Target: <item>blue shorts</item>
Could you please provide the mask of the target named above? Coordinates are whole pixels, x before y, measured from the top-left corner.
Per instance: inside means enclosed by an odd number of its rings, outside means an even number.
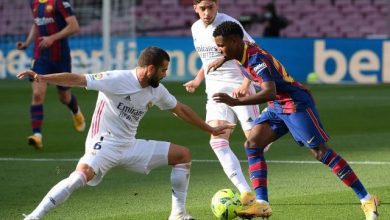
[[[40,58],[42,59],[33,60],[32,62],[32,66],[31,70],[39,74],[45,75],[48,74],[66,72],[71,72],[71,61],[60,61],[62,62],[52,61],[45,58]],[[56,87],[60,90],[67,90],[71,87],[58,86]]]
[[[318,146],[328,141],[329,137],[325,131],[320,120],[318,113],[314,104],[303,110],[292,113],[278,113],[274,111],[272,107],[267,107],[256,120],[255,123],[258,124],[265,122],[269,123],[274,132],[278,135],[278,139],[279,138],[289,132],[290,132],[293,137],[298,144],[309,148],[313,148]]]

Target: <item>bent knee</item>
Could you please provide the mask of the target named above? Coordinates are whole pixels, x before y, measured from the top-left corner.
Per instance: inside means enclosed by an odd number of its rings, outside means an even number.
[[[192,158],[192,156],[190,150],[184,147],[176,147],[172,149],[170,149],[170,152],[168,156],[168,164],[170,165],[174,165],[182,163],[187,163],[191,162]]]
[[[32,103],[36,104],[40,104],[43,103],[44,99],[44,95],[36,93],[35,92],[32,96]]]
[[[313,155],[316,160],[321,161],[323,157],[328,149],[325,145],[321,145],[312,149],[311,150],[311,151]]]
[[[181,160],[182,162],[180,163],[186,163],[191,162],[192,159],[192,155],[189,149],[185,148],[184,148],[181,156]]]
[[[257,148],[261,147],[259,144],[259,143],[252,139],[249,139],[245,141],[245,147],[248,148]]]
[[[82,165],[77,166],[76,171],[82,172],[85,176],[87,180],[87,182],[91,180],[92,180],[95,175],[95,173],[92,167],[89,166],[85,164],[80,164]]]

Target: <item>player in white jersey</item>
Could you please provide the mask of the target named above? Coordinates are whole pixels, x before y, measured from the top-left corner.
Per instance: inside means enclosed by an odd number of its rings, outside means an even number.
[[[198,14],[200,19],[193,24],[191,28],[195,48],[199,55],[203,64],[195,79],[184,84],[188,92],[194,92],[203,80],[205,78],[207,98],[206,111],[206,122],[213,126],[226,124],[240,122],[242,129],[247,137],[251,129],[254,125],[253,122],[259,115],[259,111],[258,106],[254,105],[250,106],[239,106],[231,107],[227,105],[215,102],[212,98],[213,94],[222,92],[235,96],[242,96],[255,94],[255,88],[242,74],[241,66],[234,60],[227,61],[215,71],[209,71],[209,64],[223,56],[219,51],[212,35],[215,28],[221,23],[225,21],[233,21],[239,24],[237,20],[225,14],[218,12],[218,0],[194,0],[194,10]],[[254,201],[255,197],[243,174],[239,161],[230,147],[229,139],[232,131],[219,135],[211,135],[210,145],[217,156],[227,176],[240,192],[244,206]],[[244,39],[248,41],[255,42],[244,30]]]
[[[172,187],[172,209],[168,220],[189,220],[194,218],[188,214],[185,206],[191,162],[191,155],[187,148],[169,142],[137,139],[135,137],[139,122],[151,106],[155,105],[162,110],[170,110],[178,117],[214,135],[223,134],[225,129],[234,127],[230,125],[212,127],[204,122],[200,117],[187,106],[176,100],[160,82],[166,75],[170,59],[166,51],[156,47],[149,47],[142,52],[139,58],[137,69],[110,71],[93,74],[83,74],[63,73],[47,75],[40,75],[30,70],[18,74],[17,78],[31,77],[34,81],[66,86],[76,86],[99,91],[97,102],[85,146],[85,154],[79,161],[75,171],[67,178],[61,181],[51,189],[32,213],[25,215],[25,219],[41,219],[51,209],[64,202],[73,191],[86,185],[96,186],[108,171],[115,166],[121,166],[131,171],[148,174],[152,169],[165,165],[172,165],[171,179]]]

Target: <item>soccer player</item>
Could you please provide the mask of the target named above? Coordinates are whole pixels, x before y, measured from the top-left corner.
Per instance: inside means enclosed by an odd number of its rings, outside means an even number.
[[[239,61],[247,71],[246,77],[260,85],[261,91],[254,95],[244,97],[234,98],[224,93],[218,93],[213,96],[214,100],[219,103],[225,103],[231,106],[250,105],[268,102],[267,111],[263,112],[260,117],[255,120],[256,124],[251,131],[245,145],[249,166],[250,177],[257,196],[256,202],[249,208],[238,213],[240,217],[269,217],[273,212],[268,202],[267,183],[267,164],[263,152],[264,147],[289,132],[298,144],[306,147],[312,152],[315,158],[330,168],[340,179],[344,183],[354,191],[360,200],[367,220],[374,219],[378,216],[377,207],[379,202],[376,196],[370,195],[352,169],[344,159],[326,144],[329,138],[322,125],[315,104],[310,92],[300,83],[294,80],[287,72],[283,65],[269,53],[255,44],[243,40],[244,34],[240,26],[233,22],[223,22],[214,31],[213,35],[220,51],[223,55],[222,60],[234,59]],[[217,69],[218,66],[211,65]]]
[[[172,208],[169,220],[189,220],[194,218],[187,213],[185,206],[191,163],[191,155],[187,148],[169,142],[161,141],[136,139],[135,137],[139,123],[149,108],[156,104],[161,110],[170,110],[177,116],[185,121],[194,125],[207,132],[217,135],[224,133],[224,130],[232,127],[232,125],[227,125],[211,127],[207,124],[194,112],[187,106],[176,100],[160,82],[166,75],[170,59],[166,51],[156,47],[147,47],[141,54],[138,60],[138,66],[131,70],[116,70],[93,74],[82,74],[64,73],[45,75],[38,74],[30,70],[18,74],[17,78],[31,77],[37,83],[49,83],[66,86],[76,86],[99,91],[95,109],[86,142],[84,155],[79,161],[75,171],[67,178],[63,180],[53,187],[34,211],[25,218],[28,219],[40,219],[51,209],[64,202],[73,191],[87,184],[93,186],[97,185],[111,168],[120,165],[131,171],[148,174],[152,169],[168,164],[173,166],[171,174],[172,192]]]
[[[48,74],[62,72],[71,72],[71,60],[69,47],[67,37],[79,31],[79,25],[68,0],[58,0],[54,1],[42,0],[30,0],[34,21],[27,39],[23,42],[17,42],[17,49],[26,49],[34,40],[34,51],[31,69],[40,74]],[[42,133],[41,129],[44,117],[43,105],[45,98],[47,87],[47,83],[38,83],[32,80],[32,100],[30,110],[32,131],[32,135],[28,137],[28,144],[37,149],[43,148],[42,139]],[[84,131],[85,127],[85,122],[84,117],[80,109],[76,97],[71,92],[69,87],[57,86],[59,100],[69,108],[72,114],[75,129],[80,132]]]
[[[191,30],[195,48],[199,55],[202,61],[202,66],[195,79],[183,84],[188,92],[194,92],[205,77],[207,98],[206,111],[206,122],[210,125],[220,125],[232,123],[236,123],[237,119],[240,121],[242,129],[247,137],[254,124],[254,119],[258,117],[259,113],[259,109],[256,105],[231,107],[225,104],[217,103],[212,99],[212,95],[219,92],[223,92],[233,96],[243,96],[256,93],[249,80],[243,80],[245,79],[241,72],[241,67],[236,61],[232,60],[225,63],[218,70],[209,72],[206,76],[203,72],[208,71],[208,64],[223,56],[218,51],[217,46],[214,41],[212,34],[215,28],[224,21],[232,21],[240,24],[237,20],[225,14],[218,12],[218,0],[194,0],[194,9],[200,18],[192,25]],[[255,195],[252,191],[244,176],[238,159],[230,147],[229,138],[232,131],[219,135],[211,135],[210,145],[220,162],[226,175],[241,193],[243,205],[248,205],[255,200]],[[254,40],[243,30],[245,39],[254,43]]]

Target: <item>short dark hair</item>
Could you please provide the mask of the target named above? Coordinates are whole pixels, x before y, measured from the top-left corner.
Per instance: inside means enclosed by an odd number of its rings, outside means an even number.
[[[203,0],[194,0],[193,3],[194,1],[194,5],[200,4],[199,3]],[[212,0],[213,2],[217,2],[217,0]]]
[[[233,36],[237,36],[243,39],[244,34],[242,29],[240,25],[235,22],[231,21],[227,21],[223,22],[219,25],[216,28],[213,33],[213,37],[222,36],[222,37]]]
[[[156,67],[161,67],[163,63],[163,61],[170,61],[170,58],[167,52],[164,50],[160,48],[156,47],[146,47],[141,53],[138,59],[138,66],[140,67],[144,67],[150,65],[152,65]]]

